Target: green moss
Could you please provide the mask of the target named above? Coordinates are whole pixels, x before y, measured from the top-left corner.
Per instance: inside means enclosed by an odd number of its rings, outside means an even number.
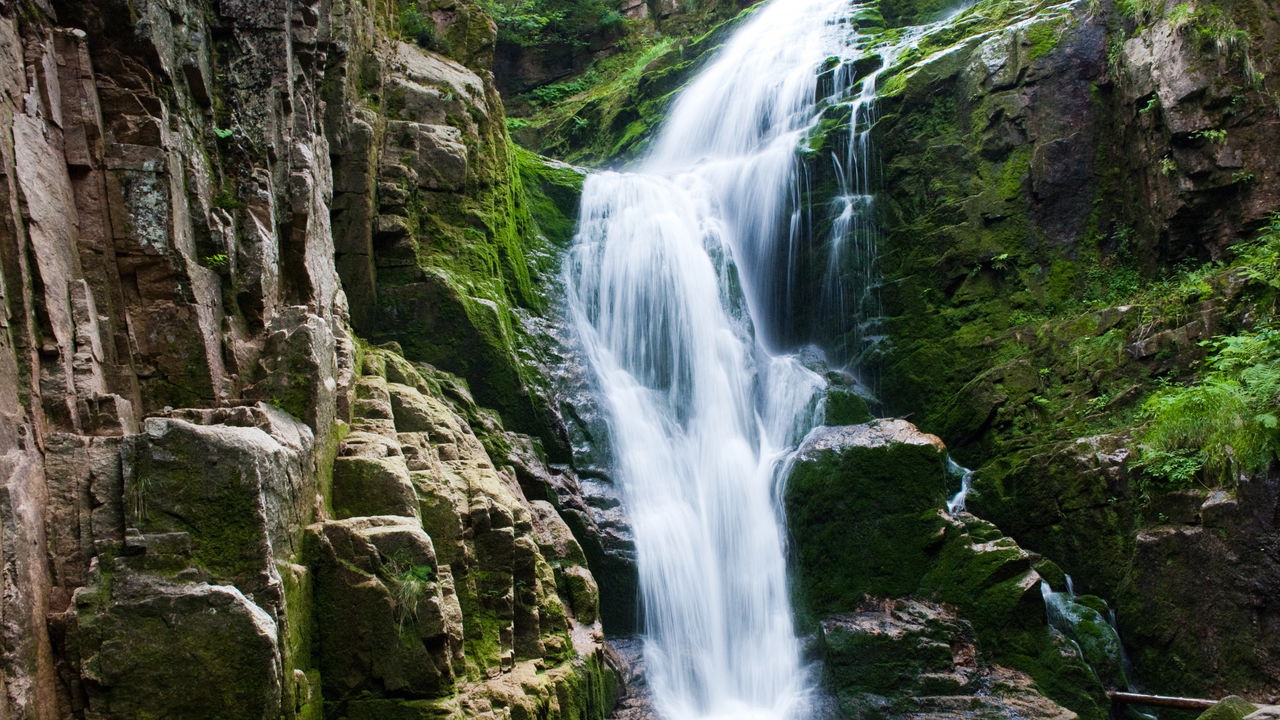
[[[817,459],[797,464],[787,481],[785,496],[788,525],[793,528],[797,570],[794,582],[797,611],[803,623],[812,624],[818,617],[854,607],[864,595],[903,596],[914,590],[932,562],[929,552],[943,523],[936,510],[945,502],[945,472],[943,456],[935,447],[900,444],[889,448],[852,448],[837,452],[822,452]]]
[[[1048,54],[1055,48],[1062,33],[1063,25],[1055,19],[1049,21],[1035,23],[1026,29],[1026,40],[1029,44],[1029,56],[1032,61],[1036,60]]]
[[[1014,151],[1005,162],[1002,168],[995,188],[1000,199],[1007,201],[1014,201],[1022,198],[1024,185],[1031,164],[1031,147],[1021,146]]]
[[[1257,706],[1237,696],[1230,696],[1223,699],[1199,716],[1196,720],[1241,720],[1246,716],[1258,710]]]

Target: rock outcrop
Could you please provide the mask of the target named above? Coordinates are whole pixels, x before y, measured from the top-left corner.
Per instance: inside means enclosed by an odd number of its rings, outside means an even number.
[[[889,419],[856,426],[818,428],[804,441],[786,479],[785,503],[794,556],[794,595],[802,628],[817,632],[816,646],[824,659],[824,683],[842,716],[892,717],[996,716],[1106,718],[1104,688],[1071,641],[1049,627],[1037,567],[1052,568],[1042,558],[1023,549],[989,523],[966,513],[953,517],[944,511],[948,479],[944,464],[945,448],[937,437],[922,433],[906,421]]]
[[[0,4],[0,280],[3,292],[0,375],[0,716],[17,719],[421,717],[602,718],[612,705],[617,683],[600,631],[597,586],[578,541],[538,483],[524,487],[500,449],[521,444],[538,477],[559,477],[542,452],[568,454],[530,353],[516,354],[517,316],[544,306],[527,256],[569,232],[577,173],[512,150],[490,72],[493,24],[474,3],[420,6],[432,22],[432,49],[399,41],[394,9],[383,2],[65,1]],[[438,360],[465,380],[407,360]],[[374,350],[359,335],[404,345]],[[467,384],[499,413],[479,409]],[[510,434],[502,421],[537,437]]]
[[[944,19],[938,3],[896,0],[879,5],[887,27],[936,22],[880,79],[881,97],[872,139],[883,161],[879,198],[884,341],[870,355],[885,413],[911,413],[921,428],[945,438],[958,460],[976,469],[971,506],[1027,548],[1051,556],[1084,588],[1114,602],[1122,635],[1131,646],[1136,680],[1155,692],[1271,697],[1277,693],[1274,644],[1249,641],[1275,628],[1275,564],[1257,549],[1275,544],[1274,472],[1242,479],[1230,521],[1194,519],[1212,491],[1190,498],[1165,497],[1134,465],[1140,404],[1164,382],[1192,382],[1212,338],[1266,328],[1276,313],[1274,289],[1238,259],[1280,204],[1280,167],[1266,143],[1280,121],[1274,100],[1277,47],[1274,3],[1122,3],[984,2]],[[1171,630],[1192,624],[1204,628],[1201,642]]]

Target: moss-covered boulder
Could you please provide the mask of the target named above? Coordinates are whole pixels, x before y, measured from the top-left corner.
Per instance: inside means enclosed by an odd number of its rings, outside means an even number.
[[[314,569],[315,614],[318,631],[315,653],[329,702],[369,693],[406,697],[433,697],[453,692],[455,678],[464,671],[462,612],[447,569],[440,570],[430,538],[414,518],[363,517],[317,524],[310,529],[309,563]]]
[[[803,626],[818,626],[840,638],[842,624],[830,620],[863,605],[865,597],[919,598],[948,604],[994,661],[1028,675],[1039,692],[1086,718],[1106,717],[1105,689],[1068,640],[1050,630],[1041,593],[1041,577],[1034,568],[1041,558],[1023,549],[993,525],[966,513],[955,517],[945,513],[946,487],[945,446],[904,420],[878,420],[862,425],[814,430],[799,449],[787,479],[785,502],[795,559],[794,584],[798,617]],[[867,653],[848,674],[870,682],[878,677],[905,698],[911,693],[898,649],[880,664],[872,646],[841,654],[843,664],[861,652]],[[864,701],[863,693],[884,694],[870,685],[857,685],[849,692],[839,670],[828,678],[835,693],[852,692]],[[851,647],[873,640],[858,634],[833,642]],[[913,663],[926,658],[916,653]]]
[[[99,584],[76,593],[76,645],[84,678],[89,682],[88,710],[98,717],[121,718],[163,717],[178,720],[194,720],[213,717],[235,717],[256,720],[278,720],[282,713],[283,681],[277,622],[235,587],[173,581],[123,572],[115,579],[116,567],[103,568]],[[199,667],[201,682],[190,682],[193,667]]]
[[[412,483],[403,457],[382,457],[352,456],[336,458],[334,462],[332,503],[336,517],[341,518],[388,515],[415,516],[418,508]]]
[[[853,611],[829,617],[821,622],[818,643],[822,653],[825,684],[833,691],[836,716],[884,720],[959,717],[1064,720],[1078,716],[1043,695],[1028,675],[992,663],[979,645],[972,628],[950,606],[916,600],[868,598]]]
[[[787,481],[785,496],[787,517],[796,556],[795,591],[800,615],[810,621],[822,614],[840,612],[857,604],[864,594],[894,597],[911,593],[931,566],[930,550],[935,547],[945,523],[939,512],[945,501],[944,447],[938,438],[920,433],[904,420],[881,420],[863,425],[815,429],[800,449]]]
[[[1196,720],[1240,720],[1256,712],[1260,708],[1238,696],[1230,696],[1221,700],[1212,707],[1200,715]]]
[[[277,585],[273,572],[274,562],[296,548],[316,490],[315,477],[307,471],[305,451],[310,448],[311,432],[296,421],[266,406],[187,413],[187,419],[153,417],[143,422],[144,432],[128,439],[122,456],[127,525],[143,535],[183,533],[189,537],[191,557],[185,561],[211,579],[234,584],[246,593],[253,594]]]

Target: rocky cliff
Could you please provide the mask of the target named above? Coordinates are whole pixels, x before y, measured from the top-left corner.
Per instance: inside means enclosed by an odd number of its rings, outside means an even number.
[[[0,222],[4,331],[0,335],[0,445],[4,456],[0,496],[0,716],[8,718],[604,717],[617,690],[599,626],[598,592],[582,546],[552,503],[579,502],[576,478],[545,460],[569,451],[552,408],[519,320],[542,308],[549,248],[570,230],[577,176],[511,147],[491,72],[494,30],[488,17],[469,2],[243,2],[232,0],[53,2],[0,2]],[[585,509],[574,525],[590,544]]]
[[[1218,338],[1251,336],[1272,326],[1276,306],[1266,238],[1280,200],[1280,166],[1267,144],[1280,121],[1275,102],[1276,12],[1275,3],[981,3],[942,24],[883,77],[882,118],[874,131],[882,156],[885,343],[874,362],[885,403],[896,412],[914,412],[921,426],[946,438],[960,460],[977,468],[971,508],[1026,545],[1057,560],[1087,590],[1112,599],[1141,684],[1161,692],[1248,693],[1261,700],[1275,695],[1275,643],[1259,642],[1276,628],[1274,541],[1276,478],[1266,462],[1219,477],[1204,469],[1202,449],[1194,441],[1164,457],[1188,458],[1185,476],[1154,463],[1149,427],[1160,422],[1161,388],[1198,387]],[[1219,409],[1204,404],[1195,414],[1206,424],[1236,423]],[[893,3],[884,16],[910,21],[910,5]]]

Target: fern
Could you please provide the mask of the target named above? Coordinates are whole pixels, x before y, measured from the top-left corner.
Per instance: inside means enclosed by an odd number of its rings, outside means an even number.
[[[1140,433],[1137,466],[1169,488],[1189,486],[1190,479],[1198,477],[1206,482],[1231,485],[1238,474],[1262,470],[1280,454],[1280,420],[1273,411],[1280,393],[1280,330],[1268,328],[1255,333],[1222,337],[1205,344],[1212,348],[1205,364],[1208,371],[1203,380],[1193,385],[1169,387],[1156,393],[1143,405],[1143,413],[1149,422]]]

